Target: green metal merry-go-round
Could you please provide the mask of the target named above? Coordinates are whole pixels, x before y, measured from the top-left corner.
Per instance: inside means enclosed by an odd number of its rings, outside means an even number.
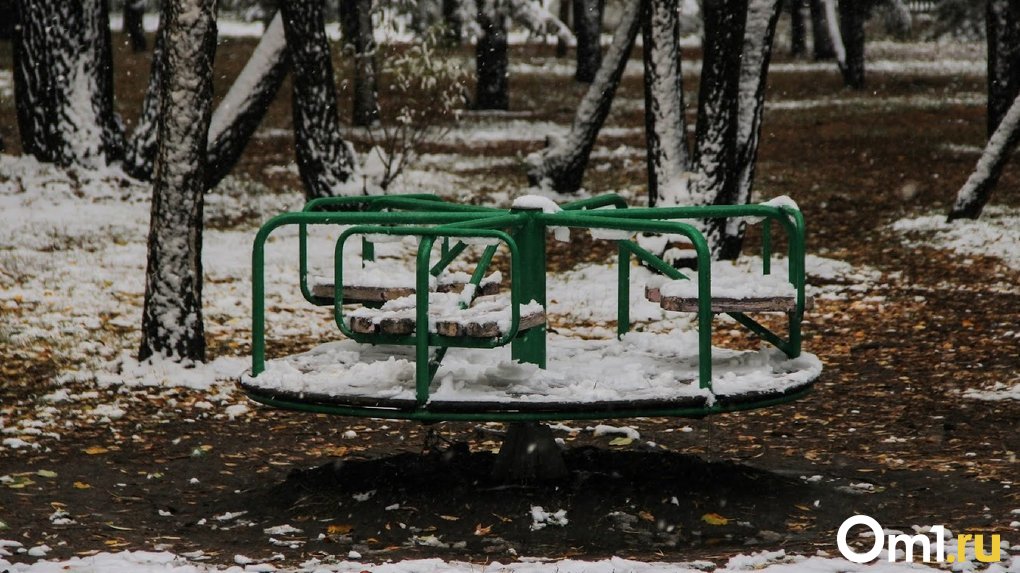
[[[699,417],[715,413],[763,407],[791,401],[806,393],[822,369],[816,357],[801,350],[801,321],[812,300],[805,296],[805,230],[803,214],[790,202],[729,206],[630,208],[618,195],[604,195],[559,205],[534,195],[517,199],[509,209],[453,204],[427,194],[316,199],[299,211],[281,214],[268,221],[256,234],[253,251],[252,367],[239,381],[250,398],[270,406],[330,414],[425,421],[472,420],[517,422],[657,416]],[[616,242],[616,337],[575,337],[558,334],[547,326],[547,234],[584,229],[596,239]],[[343,340],[327,343],[309,352],[266,361],[265,250],[270,234],[283,226],[298,226],[299,290],[310,304],[331,308]],[[714,270],[709,247],[696,221],[740,218],[741,222],[761,222],[761,263],[754,273],[733,276]],[[378,244],[389,241],[413,244],[415,262],[402,273],[391,270],[368,277],[344,264],[345,247],[358,246],[363,265],[373,265]],[[696,328],[662,332],[632,331],[631,308],[635,300],[652,301],[669,313],[696,313]],[[712,346],[713,319],[724,313],[768,343],[759,351],[739,351]],[[314,226],[337,226],[332,277],[314,279],[309,272],[309,229]],[[694,250],[695,270],[679,270],[635,240],[638,233],[681,238]],[[576,284],[576,288],[613,298],[611,275],[597,284]],[[773,256],[773,228],[785,230],[786,257]],[[785,329],[768,328],[757,313],[785,314]],[[644,292],[632,294],[635,268],[642,269]],[[498,255],[509,275],[508,286],[494,261]],[[771,267],[783,265],[786,270],[774,276]],[[454,263],[469,272],[450,270]]]

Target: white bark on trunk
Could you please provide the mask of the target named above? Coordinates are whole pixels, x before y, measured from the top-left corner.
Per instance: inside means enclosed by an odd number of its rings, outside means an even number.
[[[671,206],[680,205],[681,197],[675,196],[675,183],[689,168],[689,161],[686,136],[686,121],[682,87],[681,54],[679,43],[679,0],[662,0],[648,3],[643,35],[644,44],[646,144],[648,172],[649,206]]]
[[[1020,135],[1020,95],[1013,102],[988,142],[974,170],[958,193],[949,217],[950,221],[960,218],[975,219],[979,217],[993,190],[1009,157],[1016,148]]]
[[[161,95],[161,109],[148,248],[149,252],[142,326],[141,360],[153,355],[162,355],[178,360],[204,361],[205,350],[202,310],[202,225],[206,148],[211,112],[212,90],[212,62],[216,43],[215,0],[166,0],[162,16],[167,26],[164,66],[164,88]]]
[[[576,192],[580,188],[585,168],[598,133],[608,114],[632,47],[640,28],[644,1],[634,1],[627,4],[614,35],[613,41],[594,80],[577,108],[570,131],[563,139],[551,140],[547,148],[528,157],[528,177],[531,185],[549,188],[564,193]]]

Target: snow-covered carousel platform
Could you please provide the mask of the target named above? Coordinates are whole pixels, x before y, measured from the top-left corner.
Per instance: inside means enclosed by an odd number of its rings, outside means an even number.
[[[662,415],[693,416],[765,406],[797,398],[808,390],[823,368],[816,356],[805,352],[792,360],[774,347],[757,351],[739,351],[716,348],[712,350],[713,371],[720,373],[712,379],[711,388],[699,387],[697,333],[685,332],[658,334],[633,332],[618,340],[585,340],[549,335],[547,369],[511,360],[509,347],[494,349],[450,349],[430,385],[428,402],[419,405],[416,399],[414,350],[405,346],[371,346],[348,341],[330,342],[304,353],[266,362],[266,370],[256,377],[245,375],[240,384],[253,399],[272,405],[337,413],[355,413],[390,418],[498,419],[532,413],[543,419],[575,419]]]

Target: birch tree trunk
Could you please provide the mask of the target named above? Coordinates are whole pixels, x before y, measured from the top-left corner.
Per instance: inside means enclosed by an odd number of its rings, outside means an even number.
[[[340,14],[345,46],[343,51],[354,58],[354,92],[352,118],[352,124],[364,127],[372,126],[379,118],[379,109],[377,101],[376,47],[373,34],[372,15],[372,0],[340,0]]]
[[[83,0],[76,2],[45,2],[19,0],[17,6],[22,23],[15,35],[15,91],[24,149],[44,161],[51,161],[66,166],[99,167],[121,158],[123,151],[123,129],[113,111],[112,49],[110,36],[108,0]]]
[[[863,89],[865,84],[865,34],[864,25],[867,18],[868,10],[867,2],[860,0],[852,1],[844,0],[838,2],[839,16],[839,29],[845,51],[845,59],[841,65],[845,86],[858,90]]]
[[[958,193],[948,217],[949,221],[962,218],[975,219],[979,217],[997,184],[1005,165],[1020,140],[1020,60],[1020,5],[1010,0],[988,0],[986,7],[988,78],[987,124],[990,136],[985,149],[974,170]]]
[[[147,181],[152,177],[156,152],[158,124],[160,116],[160,112],[163,75],[163,60],[165,56],[166,29],[165,22],[161,21],[157,32],[153,50],[149,81],[142,106],[142,110],[131,136],[127,143],[124,166],[126,172],[133,177]]]
[[[643,25],[646,149],[649,206],[663,205],[672,206],[678,205],[678,198],[662,191],[670,188],[689,167],[689,161],[686,137],[686,123],[682,84],[680,38],[679,0],[658,0],[647,2]]]
[[[791,55],[795,57],[802,57],[806,52],[806,32],[805,21],[803,11],[803,0],[789,0],[789,4],[791,17],[791,36]]]
[[[307,199],[336,195],[361,193],[361,189],[344,184],[351,181],[356,168],[354,149],[340,136],[336,100],[334,73],[324,26],[323,0],[281,0],[286,40],[289,50],[293,74],[293,119],[297,160]]]
[[[602,62],[600,39],[605,0],[573,0],[574,29],[577,42],[576,55],[576,68],[575,79],[580,82],[589,83],[594,81]]]
[[[528,177],[530,185],[547,187],[562,193],[572,193],[580,189],[585,169],[597,135],[609,113],[614,96],[641,25],[645,2],[650,0],[627,2],[604,62],[579,105],[570,130],[564,139],[549,138],[549,147],[528,157]]]
[[[734,197],[720,197],[718,202],[726,204],[748,204],[751,197],[764,110],[766,82],[780,8],[780,0],[750,0],[744,37],[740,76],[740,90],[738,100],[738,122],[736,144],[736,167],[738,178]],[[743,242],[746,225],[741,219],[727,219],[719,243],[720,259],[734,259],[739,255]]]
[[[289,69],[290,61],[286,43],[282,15],[278,12],[273,18],[245,66],[213,114],[210,125],[208,140],[206,189],[212,189],[233,169],[250,139],[257,129],[271,104],[277,95]]]
[[[562,23],[569,25],[571,10],[571,0],[560,0],[559,6],[558,17]],[[556,57],[561,58],[566,57],[569,48],[569,44],[566,38],[558,37],[556,48]]]
[[[204,361],[205,347],[202,308],[202,264],[201,260],[203,203],[205,176],[206,143],[211,113],[212,91],[212,63],[216,45],[215,0],[165,0],[162,17],[167,29],[164,63],[165,88],[161,94],[161,110],[150,228],[148,243],[148,261],[139,360],[160,354],[176,360]]]
[[[1014,100],[1020,91],[1020,4],[1007,0],[987,0],[986,9],[987,66],[987,134],[991,137]]]
[[[979,160],[975,169],[958,193],[948,217],[949,222],[961,218],[977,219],[980,215],[999,179],[1006,163],[1020,140],[1020,96],[1017,96],[989,140],[982,155]]]
[[[701,204],[724,203],[736,197],[739,178],[737,170],[737,148],[739,100],[741,83],[741,62],[749,0],[721,0],[702,4],[705,27],[704,51],[693,162],[698,179],[687,204]],[[720,258],[722,246],[723,224],[715,220],[706,222],[706,234],[715,258]]]
[[[125,0],[123,11],[123,29],[129,36],[133,52],[144,52],[147,48],[147,43],[145,35],[143,21],[145,9],[145,0]]]
[[[825,10],[821,0],[808,0],[809,2],[813,44],[813,57],[815,61],[832,60],[835,56],[832,40],[828,32],[828,26],[826,19]]]
[[[475,108],[482,110],[509,110],[508,61],[508,34],[509,5],[506,0],[478,0],[477,21],[480,31],[476,46],[476,71],[477,79]]]
[[[216,109],[211,119],[207,150],[206,187],[212,189],[233,169],[283,83],[290,64],[283,27],[282,17],[278,12],[270,23],[244,68]],[[141,115],[129,141],[125,161],[125,171],[137,179],[148,180],[152,177],[157,143],[157,128],[159,120],[163,70],[160,63],[164,53],[165,29],[161,24],[153,52],[153,65]]]

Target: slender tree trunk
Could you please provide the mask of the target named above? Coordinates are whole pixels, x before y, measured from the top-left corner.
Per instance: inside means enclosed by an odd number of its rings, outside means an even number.
[[[600,42],[601,31],[605,0],[573,0],[574,29],[577,42],[576,57],[577,61],[575,79],[580,82],[587,83],[593,82],[601,65],[602,57]]]
[[[201,261],[206,144],[211,112],[212,92],[212,64],[216,43],[215,0],[165,0],[162,14],[167,30],[164,63],[165,88],[161,94],[162,100],[150,229],[148,241],[148,261],[139,358],[143,360],[154,355],[163,355],[179,360],[203,361],[206,356],[202,312],[202,265]]]
[[[353,148],[340,135],[336,101],[334,73],[325,28],[322,0],[281,0],[286,40],[290,55],[293,74],[293,117],[297,162],[308,199],[333,195],[362,193],[361,189],[344,184],[351,182],[355,169],[355,156]]]
[[[1008,0],[987,0],[986,10],[987,52],[987,131],[989,138],[993,134],[1015,98],[1020,92],[1020,3]]]
[[[766,82],[780,8],[780,0],[750,0],[744,39],[740,75],[740,93],[738,99],[738,117],[736,163],[738,177],[735,196],[721,198],[721,203],[738,205],[750,203],[764,111]],[[727,219],[720,240],[720,259],[736,259],[741,250],[746,224],[741,219]]]
[[[679,0],[657,0],[646,3],[646,14],[643,25],[646,149],[648,172],[648,196],[649,206],[664,205],[677,205],[676,198],[664,190],[670,189],[689,167],[689,162],[686,138],[686,121],[682,86],[680,38]]]
[[[816,61],[830,60],[835,57],[835,53],[829,33],[829,29],[823,4],[823,0],[808,0],[809,4],[811,21],[813,44],[813,56]]]
[[[213,188],[232,170],[277,94],[289,68],[290,61],[286,47],[282,18],[278,12],[270,23],[244,68],[212,115],[208,140],[206,177],[207,190]],[[157,33],[149,82],[140,117],[129,141],[125,162],[125,171],[137,179],[148,180],[152,177],[157,144],[157,130],[160,114],[163,69],[161,63],[165,42],[165,28],[162,23]]]
[[[125,0],[123,11],[123,26],[124,30],[129,36],[133,52],[144,52],[147,48],[147,43],[145,35],[143,22],[145,7],[145,0]]]
[[[155,159],[162,87],[163,67],[162,63],[165,51],[166,27],[162,20],[158,28],[152,55],[152,60],[148,85],[143,101],[141,114],[128,141],[125,156],[125,171],[134,178],[148,181],[152,176]]]
[[[444,37],[447,45],[453,47],[461,45],[463,41],[462,32],[462,26],[463,24],[459,4],[461,0],[440,0],[444,25]]]
[[[547,148],[528,157],[528,178],[531,185],[547,187],[562,193],[576,192],[580,188],[586,166],[598,133],[609,113],[614,96],[641,25],[645,0],[627,3],[604,62],[578,107],[570,131],[564,139],[551,142]]]
[[[806,51],[806,29],[803,11],[803,0],[786,0],[790,7],[791,21],[791,55],[795,57],[800,57],[805,55]]]
[[[560,0],[558,15],[560,21],[569,26],[570,22],[571,6],[571,0]],[[561,36],[557,38],[556,53],[556,58],[562,58],[566,57],[569,48],[569,44],[566,38]]]
[[[53,161],[66,166],[98,167],[121,158],[123,151],[123,130],[113,110],[112,53],[107,0],[85,0],[62,3],[18,0],[18,10],[22,25],[16,34],[15,63],[16,95],[25,150],[45,161]]]
[[[478,0],[477,22],[481,31],[476,46],[476,69],[477,79],[475,108],[482,110],[509,110],[508,59],[508,5],[506,0]]]
[[[845,0],[838,2],[839,16],[839,29],[845,51],[845,61],[841,66],[845,86],[858,90],[863,89],[865,84],[865,32],[864,25],[867,18],[868,8],[862,0],[852,1]]]
[[[213,188],[233,169],[251,137],[257,129],[285,79],[290,63],[285,37],[282,15],[277,13],[270,23],[244,68],[212,115],[208,139],[209,143],[207,157],[208,164],[206,185],[208,190]]]
[[[14,40],[15,31],[18,21],[17,9],[15,0],[0,0],[0,40]]]
[[[372,125],[379,120],[379,109],[377,101],[376,60],[376,47],[374,39],[372,21],[372,0],[340,0],[340,14],[345,46],[344,51],[354,57],[354,91],[352,121],[354,125],[367,127]]]
[[[53,162],[56,156],[51,146],[52,133],[50,97],[52,86],[50,59],[53,55],[50,50],[47,31],[53,19],[53,4],[21,0],[15,3],[20,25],[15,28],[13,47],[15,95],[17,116],[23,151],[43,161]]]
[[[988,201],[1002,173],[1004,166],[1020,140],[1020,97],[1017,97],[999,123],[995,131],[989,140],[980,158],[974,171],[959,191],[955,202],[948,217],[949,221],[962,218],[977,219]]]
[[[988,0],[986,7],[988,78],[987,126],[989,133],[988,143],[974,171],[960,190],[948,217],[949,221],[962,218],[974,219],[978,218],[996,186],[1005,165],[1020,140],[1020,60],[1020,4],[1010,0]]]
[[[737,145],[741,72],[741,63],[748,6],[748,0],[722,0],[703,4],[705,29],[704,52],[699,96],[698,115],[693,163],[699,177],[688,204],[701,204],[726,203],[736,197],[739,178],[737,170]],[[721,256],[723,228],[719,221],[709,221],[706,232],[715,258]]]

